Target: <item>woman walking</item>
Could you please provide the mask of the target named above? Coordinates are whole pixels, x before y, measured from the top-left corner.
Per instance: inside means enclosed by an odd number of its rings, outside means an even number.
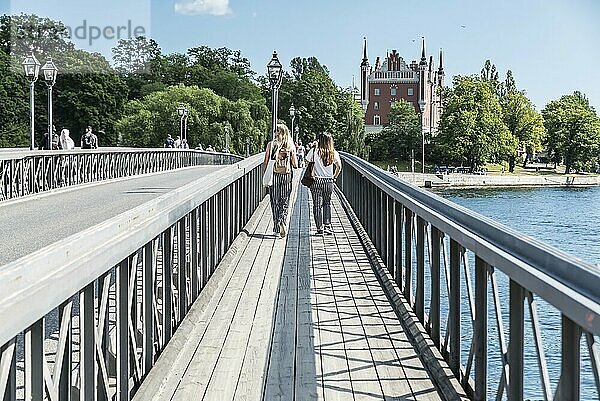
[[[287,126],[283,124],[278,124],[276,128],[275,139],[268,144],[265,152],[264,165],[266,166],[270,159],[275,161],[273,169],[273,178],[272,185],[269,190],[273,220],[273,232],[280,235],[282,238],[286,236],[287,229],[286,225],[289,202],[292,186],[292,168],[297,168],[297,161],[295,147]]]
[[[340,157],[338,153],[334,148],[333,137],[328,133],[319,134],[317,146],[311,149],[306,157],[306,162],[314,162],[313,174],[314,182],[310,187],[313,200],[313,212],[318,235],[327,234],[332,234],[331,225],[331,198],[333,190],[334,181],[340,173],[342,168]]]

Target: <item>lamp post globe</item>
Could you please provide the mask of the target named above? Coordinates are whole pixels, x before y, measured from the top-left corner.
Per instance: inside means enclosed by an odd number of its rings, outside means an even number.
[[[35,116],[34,95],[34,86],[36,81],[37,81],[40,69],[40,64],[32,52],[23,60],[22,65],[25,77],[27,78],[30,83],[30,150],[33,150],[35,146],[35,133],[34,120]]]
[[[278,99],[278,91],[281,85],[283,73],[283,67],[281,63],[278,58],[276,50],[274,51],[271,59],[267,65],[267,73],[272,94],[272,127],[273,139],[276,131],[277,121]]]
[[[52,142],[54,133],[53,124],[53,105],[52,90],[57,78],[58,70],[50,57],[47,61],[41,68],[42,73],[46,84],[48,88],[48,131],[47,144],[48,150],[52,150]]]

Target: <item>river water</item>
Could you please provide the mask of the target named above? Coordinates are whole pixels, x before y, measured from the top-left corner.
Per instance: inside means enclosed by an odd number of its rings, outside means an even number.
[[[600,264],[600,187],[583,188],[477,189],[459,189],[436,191],[438,195],[545,242],[593,264]],[[552,392],[556,387],[560,373],[560,314],[552,306],[538,299],[538,310],[551,382]],[[525,379],[525,390],[526,400],[543,400],[540,383],[537,360],[530,323],[526,320]],[[488,374],[489,388],[489,399],[495,399],[500,373],[499,367],[500,357],[496,344],[498,343],[492,304],[490,302],[489,315],[489,345],[490,349]],[[582,343],[581,400],[599,400],[589,360],[587,345],[584,339]],[[506,278],[499,274],[500,296],[503,307],[504,330],[508,336],[508,287]],[[461,308],[463,312],[462,325],[470,335],[470,318],[467,304]],[[469,344],[463,346],[463,363],[465,363]],[[526,306],[526,316],[530,315]]]

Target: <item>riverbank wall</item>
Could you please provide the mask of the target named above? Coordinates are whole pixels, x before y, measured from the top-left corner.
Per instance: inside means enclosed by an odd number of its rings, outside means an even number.
[[[398,173],[391,175],[395,175],[401,179],[419,187],[535,187],[539,187],[543,186],[558,187],[596,186],[600,185],[600,175],[494,175],[485,175],[459,174],[455,173],[442,175],[414,173]]]

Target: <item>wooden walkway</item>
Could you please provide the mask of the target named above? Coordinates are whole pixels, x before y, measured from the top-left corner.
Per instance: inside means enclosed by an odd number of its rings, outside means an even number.
[[[271,220],[268,199],[264,200],[246,228],[247,234],[240,236],[184,321],[133,400],[389,400],[438,400],[442,399],[408,338],[377,278],[361,243],[338,199],[333,200],[333,235],[315,237],[309,192],[300,186],[292,211],[287,239],[275,238],[271,233]]]

